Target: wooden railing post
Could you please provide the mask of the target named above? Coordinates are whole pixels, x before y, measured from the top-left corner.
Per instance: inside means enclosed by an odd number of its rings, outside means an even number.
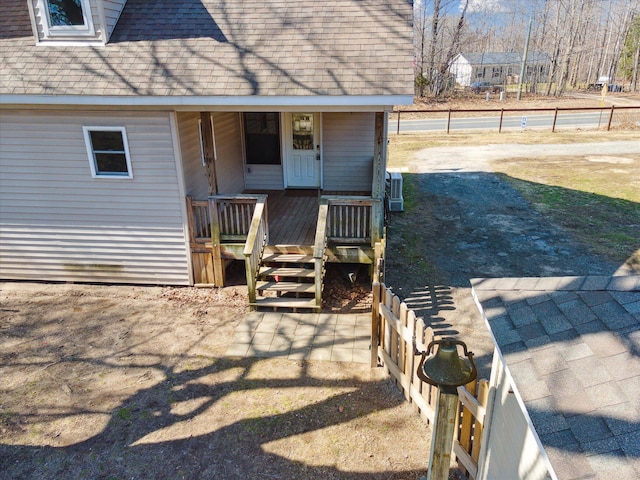
[[[374,281],[372,285],[372,313],[371,336],[371,367],[373,368],[378,365],[378,348],[380,344],[380,320],[379,309],[381,293],[381,284],[376,281]]]
[[[245,244],[244,250],[246,275],[248,291],[249,303],[252,304],[256,302],[256,294],[257,274],[264,246],[266,244],[267,230],[264,213],[266,200],[266,196],[257,196],[256,203],[250,227]]]
[[[209,212],[211,229],[212,247],[212,253],[214,276],[214,284],[220,287],[224,286],[225,280],[225,275],[224,264],[222,260],[220,244],[220,226],[218,210],[218,204],[215,197],[209,197]]]
[[[327,242],[327,223],[329,207],[329,201],[325,198],[321,198],[319,207],[315,238],[314,249],[315,289],[315,300],[317,308],[322,306],[322,287],[324,272],[325,253]]]
[[[195,226],[194,225],[195,221],[194,214],[193,199],[190,195],[186,197],[187,209],[187,215],[189,234],[189,238],[190,242],[195,242],[196,238]]]
[[[371,230],[371,246],[374,247],[377,242],[379,242],[382,236],[382,232],[384,220],[382,205],[382,200],[375,198],[371,198],[371,218],[370,220],[371,224],[370,228]]]
[[[458,405],[458,398],[457,394],[451,394],[438,389],[438,398],[433,429],[432,440],[430,447],[430,456],[428,474],[429,480],[445,480],[449,478],[450,467],[454,435],[455,417]]]

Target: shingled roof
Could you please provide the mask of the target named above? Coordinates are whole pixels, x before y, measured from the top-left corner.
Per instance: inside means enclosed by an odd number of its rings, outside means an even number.
[[[640,275],[607,277],[506,278],[472,280],[474,294],[489,325],[497,348],[515,382],[514,389],[524,403],[533,425],[559,480],[599,480],[640,478]]]
[[[312,0],[240,0],[223,2],[207,0],[128,0],[107,46],[36,46],[26,2],[3,2],[3,14],[0,18],[0,94],[6,95],[123,96],[209,97],[216,96],[350,96],[413,95],[412,50],[412,6],[410,0],[330,0],[321,2]]]
[[[472,65],[512,65],[519,66],[522,62],[522,52],[488,52],[486,53],[461,53],[460,56],[464,58]],[[527,60],[529,64],[542,64],[550,61],[549,57],[546,53],[540,52],[529,52],[527,56]]]

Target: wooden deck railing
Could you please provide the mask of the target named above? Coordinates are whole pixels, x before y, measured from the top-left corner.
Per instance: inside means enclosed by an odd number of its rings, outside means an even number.
[[[194,283],[224,286],[224,261],[231,259],[247,261],[247,278],[249,288],[256,283],[255,275],[261,256],[255,256],[258,249],[261,254],[264,247],[269,241],[269,227],[266,204],[267,195],[213,195],[206,201],[197,201],[187,197]],[[320,201],[319,214],[314,243],[315,295],[317,306],[320,306],[322,286],[326,262],[366,263],[373,266],[372,273],[376,280],[382,280],[381,275],[383,264],[384,243],[382,207],[382,200],[363,196],[323,196]],[[256,220],[256,209],[261,205],[259,212],[260,221]]]
[[[251,304],[256,302],[256,287],[258,271],[264,248],[268,240],[268,231],[266,201],[266,195],[256,196],[257,200],[253,214],[244,249],[245,263],[249,302]]]
[[[416,370],[419,359],[415,354],[426,350],[426,346],[432,341],[434,336],[431,327],[425,328],[423,321],[382,283],[374,282],[373,289],[371,366],[377,366],[380,360],[406,398],[429,425],[434,422],[438,391],[437,387],[423,382],[417,377]],[[488,381],[483,379],[458,388],[459,401],[456,432],[454,437],[452,458],[456,458],[460,469],[472,479],[476,479],[481,445],[482,433],[489,393]]]
[[[266,195],[238,195],[220,195],[212,196],[207,200],[195,200],[190,197],[186,198],[191,251],[192,266],[195,284],[204,285],[224,286],[224,261],[230,259],[245,260],[244,252],[245,243],[249,235],[257,204],[263,204],[262,210],[264,218],[262,234],[268,238],[268,225],[266,217]]]
[[[251,226],[256,204],[262,198],[267,198],[263,195],[253,195],[251,196],[239,194],[240,195],[220,195],[209,197],[210,212],[212,229],[211,233],[213,242],[216,243],[223,242],[244,241],[247,237]]]
[[[327,240],[327,220],[329,208],[329,204],[327,198],[321,198],[319,208],[316,231],[315,237],[314,252],[315,284],[315,296],[316,304],[319,308],[322,303],[322,291],[325,265]]]
[[[380,239],[382,235],[382,219],[380,210],[382,203],[378,198],[366,197],[322,196],[328,203],[329,208],[327,218],[327,237],[328,241],[339,244],[367,244],[373,247]]]
[[[192,242],[201,243],[206,243],[211,242],[210,215],[209,214],[209,202],[206,200],[195,200],[191,197],[187,197],[187,209],[189,224],[190,238]]]

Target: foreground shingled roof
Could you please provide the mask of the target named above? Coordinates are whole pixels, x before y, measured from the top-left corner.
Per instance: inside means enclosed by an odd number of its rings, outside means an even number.
[[[474,294],[489,325],[497,347],[515,383],[514,389],[523,402],[559,480],[600,480],[640,478],[640,275],[607,277],[508,278],[472,280]]]
[[[372,95],[413,95],[412,55],[412,5],[408,0],[332,0],[326,1],[248,0],[223,2],[207,0],[129,0],[108,44],[103,47],[77,46],[35,46],[26,2],[3,2],[3,13],[0,17],[0,93],[18,95],[218,96],[255,95],[263,96]]]

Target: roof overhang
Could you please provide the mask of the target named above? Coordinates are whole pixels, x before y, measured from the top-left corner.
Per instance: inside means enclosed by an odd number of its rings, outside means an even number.
[[[206,109],[233,111],[254,111],[259,110],[298,111],[312,109],[326,111],[373,111],[390,110],[395,105],[412,105],[413,95],[374,95],[352,96],[215,96],[98,96],[72,95],[28,95],[0,94],[0,105],[9,106],[54,107],[127,107],[160,108],[182,111],[195,111]]]

